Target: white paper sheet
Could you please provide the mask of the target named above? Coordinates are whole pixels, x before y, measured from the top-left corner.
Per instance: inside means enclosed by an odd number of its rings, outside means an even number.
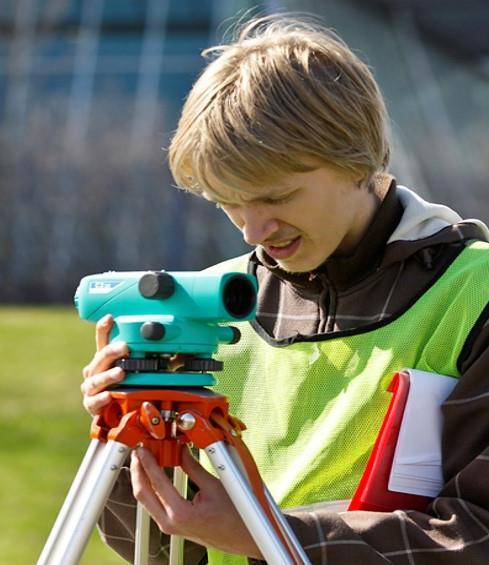
[[[408,493],[431,497],[437,497],[443,485],[441,449],[442,417],[440,406],[453,389],[459,379],[453,377],[409,369],[403,369],[410,374],[410,386],[392,466],[388,487],[391,491]]]

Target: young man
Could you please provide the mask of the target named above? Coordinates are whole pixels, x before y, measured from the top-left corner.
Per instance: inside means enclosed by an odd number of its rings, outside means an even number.
[[[247,424],[246,440],[275,499],[280,504],[313,563],[486,563],[489,552],[489,385],[489,251],[487,227],[477,220],[464,221],[448,207],[427,203],[386,173],[389,159],[385,105],[369,70],[341,40],[317,24],[281,16],[249,22],[235,42],[209,51],[217,55],[192,88],[170,149],[170,162],[177,184],[219,205],[256,251],[213,268],[219,270],[250,270],[259,280],[258,317],[252,324],[242,324],[242,341],[219,354],[226,364],[217,389],[230,397],[232,411]],[[391,399],[386,390],[394,373],[405,367],[457,377],[459,382],[443,406],[443,489],[425,512],[398,509],[393,512],[335,512],[330,502],[350,500],[361,477]],[[188,455],[183,467],[200,489],[191,502],[181,499],[149,453],[138,449],[131,462],[132,488],[137,499],[144,503],[161,532],[179,534],[196,543],[189,545],[187,562],[198,561],[207,546],[211,563],[238,563],[246,560],[225,553],[260,558],[257,548],[217,480]],[[109,401],[104,389],[122,378],[121,370],[109,367],[128,350],[107,344],[111,323],[108,318],[97,327],[97,353],[84,372],[85,407],[94,415]],[[100,523],[108,542],[130,559],[134,501],[128,474],[122,474]],[[161,534],[152,539],[153,563],[165,560]]]

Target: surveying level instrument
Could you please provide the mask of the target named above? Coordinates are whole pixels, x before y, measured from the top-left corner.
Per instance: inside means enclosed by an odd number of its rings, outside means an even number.
[[[248,321],[254,317],[256,304],[256,281],[253,276],[240,273],[221,273],[111,272],[84,277],[76,292],[75,303],[81,318],[95,322],[110,312],[114,319],[109,341],[121,340],[127,343],[130,355],[119,363],[125,371],[124,381],[110,389],[111,400],[93,420],[90,435],[92,439],[38,561],[38,565],[75,565],[79,561],[91,533],[132,448],[143,446],[151,451],[161,467],[170,467],[174,469],[173,484],[180,494],[186,497],[187,479],[180,467],[182,452],[189,445],[205,451],[210,462],[267,563],[274,565],[310,564],[309,560],[262,480],[252,457],[241,437],[245,424],[229,414],[227,398],[205,387],[216,384],[211,372],[222,370],[222,363],[212,358],[220,343],[232,345],[239,340],[239,329],[225,324]],[[149,516],[138,502],[137,509],[134,564],[148,564]],[[183,538],[171,535],[169,564],[176,565],[183,563]]]

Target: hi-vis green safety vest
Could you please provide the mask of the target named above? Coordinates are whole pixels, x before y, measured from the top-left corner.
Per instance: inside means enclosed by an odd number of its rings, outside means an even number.
[[[215,390],[229,396],[231,413],[243,420],[247,428],[243,436],[274,499],[283,508],[351,498],[358,484],[392,396],[386,390],[395,372],[405,367],[459,377],[457,361],[468,335],[489,301],[489,243],[475,242],[462,252],[432,287],[395,319],[353,332],[344,332],[319,340],[276,346],[270,345],[256,333],[248,322],[237,324],[243,336],[238,344],[221,346],[216,358],[224,361],[224,370],[216,374],[218,381]],[[246,563],[246,559],[209,550],[209,562],[213,565]],[[211,271],[244,271],[247,265],[247,256],[212,267]]]

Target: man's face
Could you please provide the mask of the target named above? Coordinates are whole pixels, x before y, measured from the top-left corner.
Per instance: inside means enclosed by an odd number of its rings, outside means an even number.
[[[245,241],[252,246],[262,246],[267,254],[274,259],[282,269],[291,272],[307,272],[315,269],[335,252],[346,254],[354,249],[370,222],[377,205],[377,198],[364,188],[360,188],[357,182],[332,168],[323,165],[310,172],[288,174],[280,183],[258,187],[253,195],[230,190],[225,201],[217,202],[230,219],[242,233]]]

